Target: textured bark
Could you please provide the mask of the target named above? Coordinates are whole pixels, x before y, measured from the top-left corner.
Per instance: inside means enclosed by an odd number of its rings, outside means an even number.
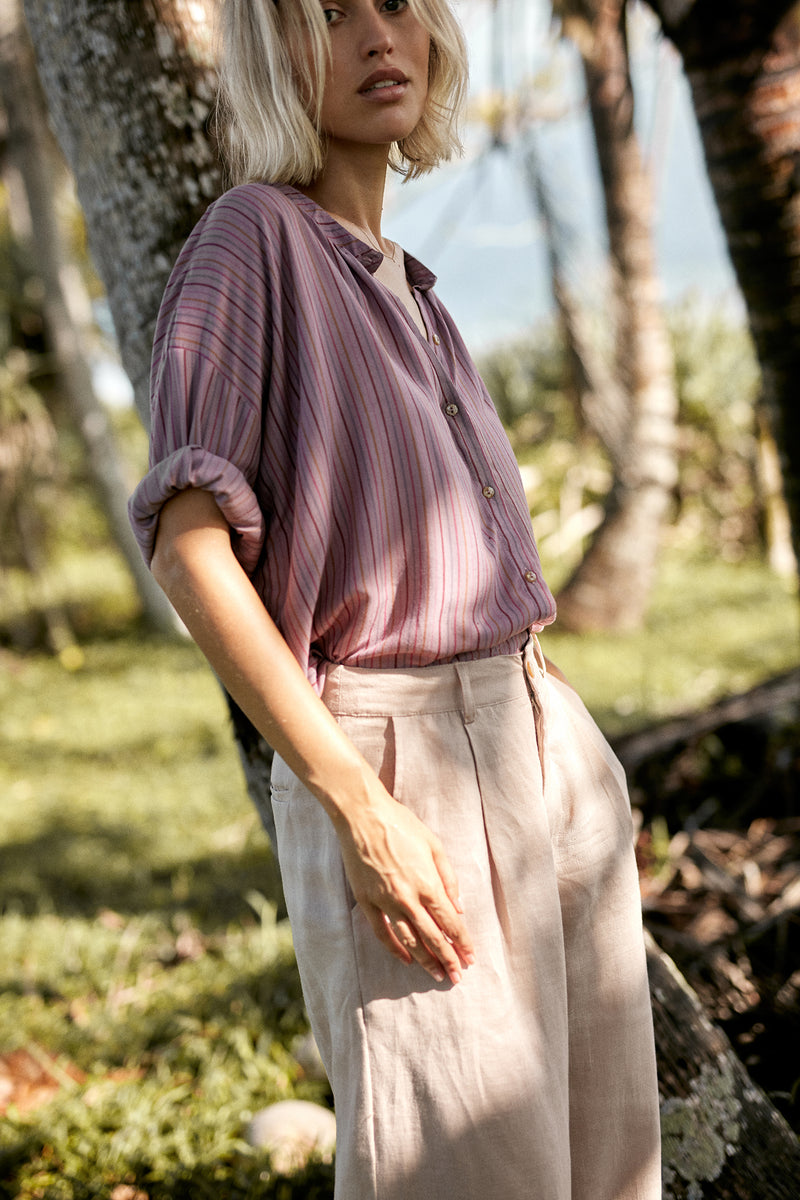
[[[82,331],[70,304],[69,265],[57,216],[54,195],[59,177],[65,173],[47,128],[46,110],[36,76],[32,51],[19,0],[6,0],[0,15],[0,91],[8,125],[8,158],[21,177],[29,216],[31,255],[44,286],[44,319],[48,340],[54,351],[60,375],[60,385],[72,417],[85,448],[90,474],[108,519],[114,539],[127,564],[138,593],[146,620],[154,627],[168,633],[176,630],[176,619],[171,607],[145,566],[127,518],[128,485],[105,410],[95,393],[90,366],[84,353]]]
[[[89,231],[90,246],[98,272],[105,283],[124,365],[134,386],[138,411],[149,424],[148,376],[153,327],[166,278],[188,233],[222,186],[221,170],[207,129],[214,96],[215,78],[202,28],[194,25],[190,14],[198,7],[175,0],[26,0],[24,7],[55,132],[74,175]]]
[[[675,430],[677,408],[671,347],[661,307],[652,232],[652,190],[633,125],[634,106],[627,47],[624,0],[599,0],[581,6],[582,16],[565,21],[565,30],[574,34],[582,59],[603,187],[615,299],[616,376],[628,400],[628,432],[624,452],[616,457],[613,483],[603,521],[577,569],[559,596],[559,616],[564,625],[578,629],[635,628],[641,624],[652,584],[662,528],[676,479]]]
[[[791,520],[795,556],[800,558],[800,407],[797,403],[797,380],[800,375],[800,18],[795,0],[696,0],[685,12],[664,0],[649,0],[683,59],[704,147],[709,176],[726,233],[729,251],[745,300],[762,372],[763,388],[781,458],[784,487]]]
[[[648,937],[648,964],[654,1015],[662,1105],[664,1200],[797,1200],[797,1182],[800,1177],[800,1141],[761,1090],[756,1087],[722,1031],[706,1018],[699,1000],[668,957]]]

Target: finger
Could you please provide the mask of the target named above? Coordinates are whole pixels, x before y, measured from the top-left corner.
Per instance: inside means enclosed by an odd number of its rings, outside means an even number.
[[[386,949],[402,962],[407,965],[414,961],[411,955],[401,943],[387,924],[382,911],[373,905],[362,904],[362,908],[377,938]]]
[[[439,964],[453,983],[461,982],[462,965],[470,965],[461,955],[456,945],[445,935],[441,926],[429,912],[425,911],[416,919],[416,929],[423,945],[432,958]]]
[[[452,946],[463,963],[468,966],[475,962],[474,947],[465,923],[459,914],[453,912],[452,908],[447,905],[430,900],[427,904],[427,911],[435,925],[444,937]]]
[[[435,843],[431,848],[435,864],[446,893],[457,913],[463,914],[457,877],[443,849]]]
[[[422,967],[438,982],[443,982],[447,974],[441,964],[431,955],[422,941],[415,933],[410,921],[402,917],[391,918],[388,914],[384,914],[384,918],[390,933],[415,962]]]

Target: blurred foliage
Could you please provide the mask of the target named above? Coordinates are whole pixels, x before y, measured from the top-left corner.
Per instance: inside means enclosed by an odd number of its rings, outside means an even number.
[[[678,439],[679,475],[668,543],[686,548],[689,553],[740,561],[763,552],[764,517],[758,471],[758,439],[754,408],[759,388],[759,371],[751,339],[742,321],[722,308],[711,309],[689,299],[669,313],[679,404]],[[603,448],[587,428],[565,388],[566,354],[557,325],[545,326],[536,337],[526,337],[493,351],[479,365],[495,404],[508,427],[528,485],[537,534],[544,543],[583,507],[601,504],[610,484],[610,472]],[[555,582],[565,575],[582,551],[582,539],[556,539]]]
[[[104,607],[113,623],[129,621],[136,610],[125,570],[111,546],[107,521],[96,500],[80,434],[61,400],[57,369],[46,340],[42,310],[43,288],[23,245],[12,235],[7,188],[0,186],[0,523],[4,532],[0,545],[0,643],[24,650],[39,647],[52,639],[52,611],[63,611],[63,621],[81,638],[95,625],[98,616],[89,597],[96,594],[91,575],[108,571],[118,584],[116,603]],[[74,256],[91,296],[99,296],[99,286],[86,252],[85,232],[80,210],[65,190],[62,219]],[[112,412],[112,419],[128,458],[131,489],[146,463],[146,437],[132,409]],[[99,329],[93,352],[105,357],[112,353]],[[87,551],[94,551],[94,560],[87,559]]]

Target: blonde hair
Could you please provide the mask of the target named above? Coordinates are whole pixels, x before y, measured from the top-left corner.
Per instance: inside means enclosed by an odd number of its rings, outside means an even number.
[[[325,159],[325,137],[320,128],[320,111],[330,52],[328,34],[319,0],[223,0],[221,24],[220,87],[217,112],[218,128],[232,183],[263,181],[308,185],[322,172]],[[467,52],[462,32],[447,0],[409,0],[409,8],[431,36],[427,103],[422,118],[409,136],[391,146],[388,165],[407,179],[424,174],[462,150],[457,127],[467,86]]]

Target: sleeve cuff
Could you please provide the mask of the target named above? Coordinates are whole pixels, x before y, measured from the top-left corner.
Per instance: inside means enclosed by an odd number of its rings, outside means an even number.
[[[174,495],[189,488],[205,490],[211,493],[232,530],[232,548],[243,568],[249,574],[255,569],[266,536],[264,517],[252,488],[239,468],[228,460],[213,454],[200,446],[184,446],[154,466],[142,480],[130,498],[128,509],[133,530],[148,568],[152,559],[161,507]]]

